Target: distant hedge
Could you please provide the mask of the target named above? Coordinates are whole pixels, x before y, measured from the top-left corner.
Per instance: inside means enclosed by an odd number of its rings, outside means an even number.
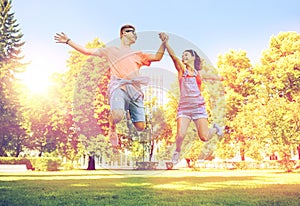
[[[61,161],[59,158],[49,157],[25,157],[27,158],[19,157],[0,157],[0,164],[25,164],[28,170],[45,171],[57,171],[61,165]]]

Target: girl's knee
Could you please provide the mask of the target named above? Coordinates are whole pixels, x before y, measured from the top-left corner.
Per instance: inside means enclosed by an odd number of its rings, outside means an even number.
[[[198,133],[198,136],[200,140],[205,142],[209,140],[207,135],[205,135],[202,133]]]
[[[178,132],[180,133],[177,134],[177,138],[183,139],[185,137],[185,133]]]

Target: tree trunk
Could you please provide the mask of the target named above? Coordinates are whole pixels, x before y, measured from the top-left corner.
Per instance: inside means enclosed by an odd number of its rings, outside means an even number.
[[[240,149],[241,160],[244,161],[245,161],[245,152],[243,148]]]
[[[151,141],[150,148],[149,160],[151,163],[151,161],[153,154],[154,145],[154,141],[155,140]]]
[[[89,156],[88,166],[87,170],[95,170],[95,161],[94,156]]]

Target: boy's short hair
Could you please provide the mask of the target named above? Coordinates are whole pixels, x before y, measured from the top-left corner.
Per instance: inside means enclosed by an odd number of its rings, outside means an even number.
[[[135,27],[133,25],[127,24],[125,25],[123,25],[120,29],[120,39],[122,36],[123,30],[126,29],[130,28],[135,30]]]

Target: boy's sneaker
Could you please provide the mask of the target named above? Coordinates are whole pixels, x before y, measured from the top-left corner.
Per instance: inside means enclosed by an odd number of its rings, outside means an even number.
[[[173,164],[177,164],[179,160],[180,154],[179,152],[175,151],[172,157],[172,162]]]
[[[214,128],[217,130],[217,135],[219,136],[223,136],[224,135],[223,130],[218,124],[214,124],[213,127]]]

